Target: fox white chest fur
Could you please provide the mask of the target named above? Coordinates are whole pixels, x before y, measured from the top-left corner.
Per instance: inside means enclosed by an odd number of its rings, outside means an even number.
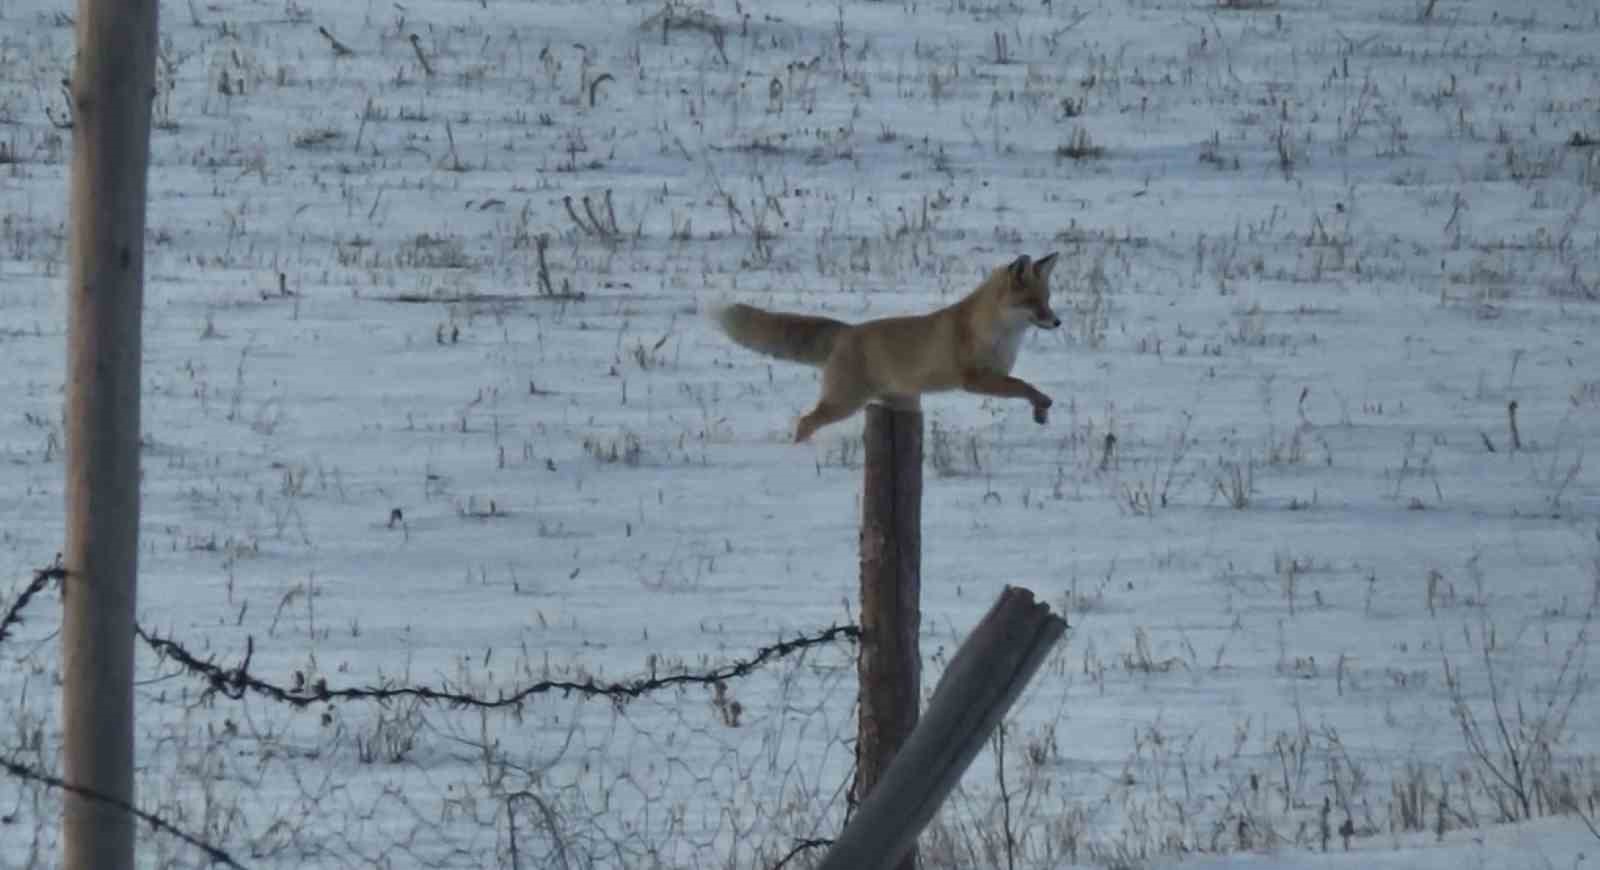
[[[993,364],[999,373],[1010,374],[1019,354],[1021,346],[1030,325],[1029,319],[1025,313],[1008,313],[991,349]]]

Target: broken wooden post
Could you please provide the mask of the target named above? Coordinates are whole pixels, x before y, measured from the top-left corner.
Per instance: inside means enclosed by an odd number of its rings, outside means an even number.
[[[873,403],[866,412],[860,555],[861,633],[858,673],[860,686],[856,777],[852,790],[857,801],[868,797],[917,723],[920,705],[920,553],[923,419],[920,411],[897,410]],[[915,870],[915,852],[907,854],[901,870]]]
[[[1068,624],[1023,588],[1008,586],[951,660],[934,693],[927,712],[826,855],[818,870],[885,870],[912,852],[916,840],[1065,630]]]

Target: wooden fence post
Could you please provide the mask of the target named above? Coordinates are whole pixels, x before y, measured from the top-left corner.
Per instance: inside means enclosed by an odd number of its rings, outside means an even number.
[[[915,839],[940,807],[1066,629],[1066,623],[1025,589],[1009,586],[947,664],[926,713],[871,793],[866,796],[823,860],[818,870],[877,870],[897,866],[903,855],[914,854]]]
[[[923,419],[920,411],[895,410],[873,403],[866,410],[860,558],[861,638],[858,668],[860,690],[856,777],[852,791],[858,801],[866,797],[888,769],[890,762],[916,726],[920,707],[920,553]],[[898,865],[901,870],[914,870],[917,864],[914,848]]]
[[[68,297],[65,479],[66,535],[64,553],[62,663],[63,772],[66,782],[127,805],[133,805],[133,669],[139,512],[139,466],[143,268],[149,135],[154,85],[158,0],[78,0],[77,57],[71,82],[72,136]],[[63,796],[62,866],[68,870],[119,870],[133,867],[135,820],[124,808],[68,790]]]

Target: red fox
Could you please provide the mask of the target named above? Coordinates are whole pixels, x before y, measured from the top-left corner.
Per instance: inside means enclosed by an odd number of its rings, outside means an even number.
[[[1036,422],[1045,424],[1053,400],[1031,384],[1010,375],[1028,326],[1054,330],[1062,323],[1049,304],[1049,277],[1057,256],[1053,253],[1032,261],[1026,254],[994,270],[967,298],[928,314],[883,318],[852,325],[828,317],[772,312],[739,303],[720,308],[712,316],[736,344],[776,358],[822,367],[822,395],[814,410],[800,418],[793,441],[806,442],[818,428],[851,416],[873,399],[901,408],[919,408],[921,393],[958,389],[991,396],[1028,399]]]

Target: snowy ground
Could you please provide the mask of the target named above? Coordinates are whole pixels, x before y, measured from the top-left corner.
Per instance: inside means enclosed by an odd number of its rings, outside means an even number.
[[[1057,399],[1050,425],[1035,426],[1026,405],[953,394],[929,399],[922,633],[929,681],[1005,583],[1030,586],[1074,627],[1012,716],[1003,757],[1019,864],[1137,866],[1215,850],[1229,866],[1576,866],[1600,844],[1571,817],[1503,831],[1478,827],[1525,815],[1492,770],[1510,768],[1491,707],[1490,668],[1534,816],[1600,801],[1600,701],[1584,682],[1600,579],[1600,106],[1600,16],[1590,4],[1424,0],[833,4],[433,3],[164,3],[146,265],[142,623],[231,665],[254,637],[256,673],[286,683],[295,670],[343,686],[397,679],[498,691],[553,673],[622,677],[746,656],[763,644],[854,618],[860,417],[793,447],[791,422],[816,399],[815,373],[749,355],[712,331],[702,313],[726,299],[861,318],[936,307],[1015,254],[1061,251],[1056,300],[1069,325],[1026,342],[1017,371]],[[298,712],[260,699],[197,701],[202,686],[151,656],[140,659],[140,801],[257,866],[769,866],[798,840],[836,832],[850,770],[854,680],[847,644],[727,684],[743,713],[696,689],[626,705],[550,696],[513,715],[353,703]],[[73,29],[60,3],[6,0],[0,15],[0,553],[13,592],[61,547],[64,222]],[[54,601],[0,651],[0,747],[11,757],[56,768]],[[996,753],[985,753],[923,844],[939,866],[1006,865]],[[0,778],[3,865],[54,864],[54,795]],[[1358,856],[1314,853],[1325,799],[1334,829],[1350,817]],[[203,863],[170,837],[141,834],[149,865]],[[1463,715],[1490,741],[1475,759],[1461,733]]]

